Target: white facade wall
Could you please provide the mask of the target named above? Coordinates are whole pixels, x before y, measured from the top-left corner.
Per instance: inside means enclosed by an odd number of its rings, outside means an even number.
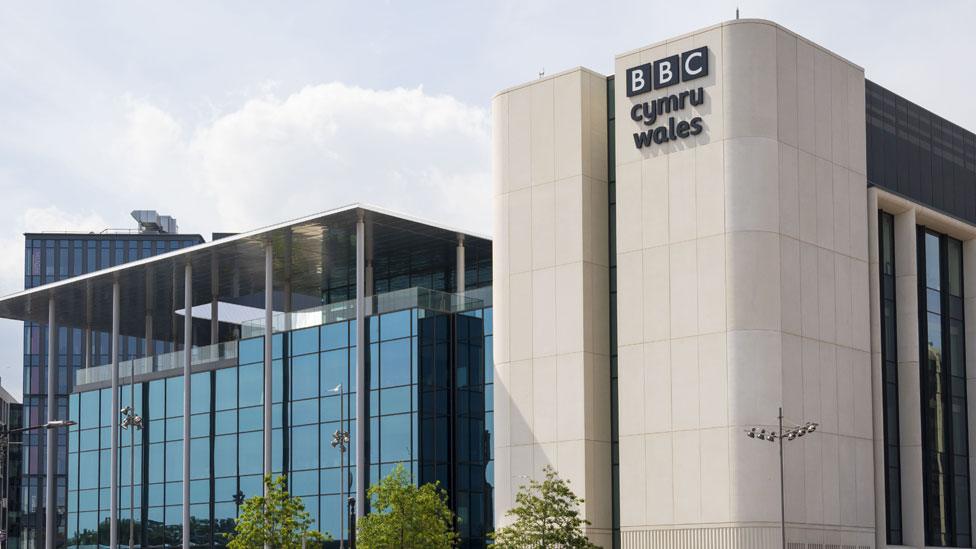
[[[544,466],[551,465],[585,501],[582,514],[591,522],[590,537],[601,546],[610,546],[611,513],[608,225],[606,77],[579,68],[497,94],[493,101],[494,242],[493,248],[495,395],[495,510],[497,525],[511,522],[504,514],[512,506],[516,491],[530,478],[541,479]]]

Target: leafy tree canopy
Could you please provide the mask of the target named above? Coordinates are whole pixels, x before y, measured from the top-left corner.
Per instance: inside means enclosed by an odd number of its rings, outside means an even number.
[[[513,523],[494,532],[495,549],[521,549],[528,548],[551,549],[597,549],[584,535],[583,527],[590,523],[579,516],[578,507],[584,500],[576,496],[569,487],[568,482],[560,478],[554,469],[548,466],[544,469],[545,479],[541,482],[531,479],[528,485],[521,486],[516,496],[516,504],[507,514],[515,519]]]
[[[261,549],[266,544],[277,549],[301,549],[304,541],[310,548],[329,539],[319,532],[311,529],[313,521],[300,498],[290,496],[286,489],[286,480],[283,475],[273,479],[268,474],[264,479],[267,495],[248,498],[244,503],[232,534],[228,534],[228,549]]]
[[[437,483],[414,486],[402,465],[398,465],[390,474],[369,489],[368,494],[371,499],[372,512],[357,521],[357,548],[362,549],[377,549],[410,548],[449,549],[457,543],[458,536],[453,527],[455,518],[447,503],[447,494]]]

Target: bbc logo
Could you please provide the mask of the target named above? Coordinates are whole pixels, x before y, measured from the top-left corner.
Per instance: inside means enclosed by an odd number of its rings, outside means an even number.
[[[626,70],[626,88],[628,97],[663,88],[682,82],[704,77],[708,74],[708,48],[706,46],[661,59],[652,63],[642,64]]]

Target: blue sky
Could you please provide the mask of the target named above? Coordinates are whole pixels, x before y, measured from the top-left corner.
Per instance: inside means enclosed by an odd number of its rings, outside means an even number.
[[[608,74],[614,54],[734,17],[736,5],[743,16],[772,19],[866,68],[867,77],[968,128],[976,130],[976,109],[971,98],[976,76],[969,63],[976,48],[976,3],[962,0],[939,2],[798,2],[782,1],[617,2],[589,1],[420,2],[36,2],[0,5],[0,268],[0,295],[22,287],[23,231],[86,230],[131,226],[130,209],[154,208],[177,217],[184,232],[238,231],[352,202],[364,201],[477,231],[490,233],[490,99],[497,90],[534,78],[540,70],[553,72],[580,65]],[[21,324],[0,320],[0,379],[10,393],[21,394]]]

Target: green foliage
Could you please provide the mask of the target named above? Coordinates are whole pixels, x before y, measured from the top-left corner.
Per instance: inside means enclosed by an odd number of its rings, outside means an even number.
[[[449,549],[457,543],[459,535],[453,530],[454,516],[447,504],[447,494],[437,483],[414,486],[402,465],[398,466],[378,484],[370,487],[368,494],[371,499],[373,512],[359,519],[357,525],[357,548],[362,549],[424,548],[435,549]]]
[[[286,481],[284,475],[274,479],[268,474],[264,480],[268,496],[253,496],[245,501],[237,520],[233,534],[228,534],[228,549],[261,549],[266,544],[277,549],[301,549],[304,541],[311,548],[328,539],[318,531],[310,529],[313,521],[300,498],[290,496],[286,489]]]
[[[514,524],[495,530],[492,536],[495,542],[494,549],[554,548],[567,549],[597,549],[583,534],[583,526],[590,522],[580,518],[578,508],[584,501],[573,493],[567,482],[559,477],[555,470],[548,466],[544,469],[545,479],[541,482],[530,480],[529,484],[521,486],[516,496],[516,506],[506,514],[515,518]]]

